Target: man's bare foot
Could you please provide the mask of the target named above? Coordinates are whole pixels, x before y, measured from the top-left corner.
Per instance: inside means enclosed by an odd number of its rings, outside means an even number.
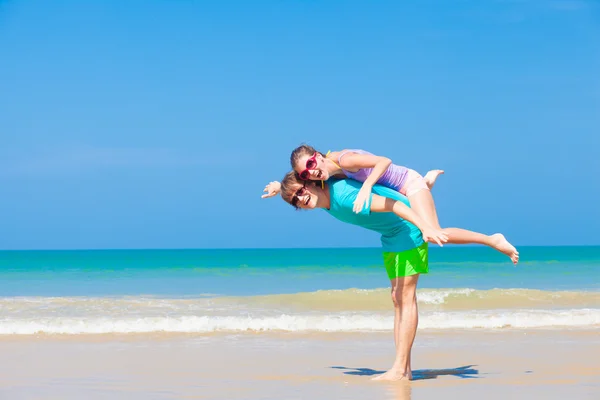
[[[411,373],[403,373],[403,372],[399,370],[392,369],[379,376],[372,378],[372,380],[379,381],[398,381],[405,380],[407,381],[411,379],[412,375]]]
[[[507,241],[503,234],[498,233],[491,236],[492,240],[492,246],[499,251],[508,256],[515,265],[519,262],[519,253],[514,246]]]
[[[444,170],[430,170],[432,171],[428,171],[424,177],[424,178],[429,189],[432,189],[439,175],[444,174]]]

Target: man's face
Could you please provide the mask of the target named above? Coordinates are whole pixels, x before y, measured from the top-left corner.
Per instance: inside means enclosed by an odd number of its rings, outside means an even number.
[[[317,203],[319,198],[320,191],[310,184],[305,185],[299,185],[292,199],[292,205],[296,206],[302,209],[313,209],[317,207]]]

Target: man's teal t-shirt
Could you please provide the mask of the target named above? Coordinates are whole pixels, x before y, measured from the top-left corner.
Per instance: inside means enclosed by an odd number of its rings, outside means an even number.
[[[375,212],[371,213],[370,208],[372,202],[372,193],[369,200],[369,207],[365,207],[358,215],[353,210],[353,204],[363,183],[350,179],[340,179],[331,178],[325,183],[329,186],[330,198],[330,208],[327,212],[341,221],[362,227],[380,233],[383,251],[390,252],[399,252],[409,250],[421,246],[423,242],[421,231],[414,225],[391,212]],[[410,206],[407,198],[396,191],[380,185],[374,185],[372,192],[379,195],[401,201],[408,206]]]

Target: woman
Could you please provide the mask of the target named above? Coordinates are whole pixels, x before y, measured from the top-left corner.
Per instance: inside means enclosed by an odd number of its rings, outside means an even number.
[[[375,183],[385,186],[402,194],[408,198],[411,208],[420,219],[422,223],[414,223],[422,229],[426,226],[427,234],[424,240],[429,241],[429,234],[436,238],[447,238],[447,243],[458,244],[482,244],[493,248],[509,257],[514,264],[518,264],[519,254],[515,247],[501,234],[485,235],[459,228],[441,228],[438,219],[432,196],[430,190],[438,176],[442,171],[438,170],[430,171],[424,178],[415,171],[391,163],[391,159],[373,155],[363,150],[345,150],[324,155],[310,146],[304,145],[296,148],[292,153],[290,159],[292,167],[300,179],[306,181],[325,181],[332,177],[343,178],[347,177],[363,182],[352,209],[359,213],[368,202],[369,195]],[[279,182],[271,182],[265,188],[263,198],[273,196],[280,191]]]

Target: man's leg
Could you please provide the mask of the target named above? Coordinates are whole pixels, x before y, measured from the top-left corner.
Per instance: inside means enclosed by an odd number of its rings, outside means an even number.
[[[393,365],[391,369],[382,375],[378,376],[373,380],[391,380],[412,379],[412,375],[410,359],[412,346],[415,338],[418,324],[418,310],[416,298],[416,290],[419,274],[409,276],[396,278],[391,280],[394,303],[396,315],[399,319],[398,324],[395,323],[396,345],[396,357]]]
[[[395,316],[394,321],[394,337],[395,349],[397,350],[398,345],[399,329],[400,319],[401,315],[399,306],[396,300],[394,288],[392,285],[392,290],[391,294],[392,298],[392,301],[394,305],[394,312]]]

